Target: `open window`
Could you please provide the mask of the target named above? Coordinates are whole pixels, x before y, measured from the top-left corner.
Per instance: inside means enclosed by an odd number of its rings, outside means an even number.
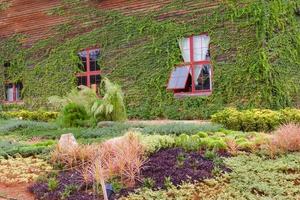
[[[7,82],[5,85],[5,102],[9,103],[13,103],[20,102],[22,100],[21,93],[23,88],[23,84],[21,82],[15,83]]]
[[[167,88],[168,90],[172,90],[176,96],[201,96],[210,95],[212,92],[212,77],[213,73],[212,66],[210,60],[210,51],[209,47],[210,41],[210,37],[206,34],[196,36],[192,36],[188,38],[184,38],[179,41],[179,44],[184,62],[184,64],[176,67],[171,73]]]
[[[101,72],[99,62],[98,60],[100,56],[100,50],[98,49],[86,49],[78,54],[79,57],[81,61],[81,63],[79,66],[80,72],[76,74],[77,78],[77,84],[78,86],[83,85],[90,87],[96,90],[99,85],[101,81]]]

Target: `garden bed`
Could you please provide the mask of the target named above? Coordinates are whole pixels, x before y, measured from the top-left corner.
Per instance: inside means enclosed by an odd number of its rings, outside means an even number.
[[[53,177],[48,177],[46,181],[40,181],[36,183],[29,187],[29,191],[33,193],[36,199],[51,200],[63,199],[70,200],[85,200],[96,199],[94,200],[101,199],[92,193],[93,192],[88,191],[83,179],[83,178],[79,172],[75,170],[69,171],[64,171]]]
[[[166,188],[166,182],[170,181],[175,186],[179,185],[183,182],[196,181],[214,177],[213,171],[216,167],[220,167],[221,172],[228,172],[231,170],[223,166],[217,166],[213,161],[206,158],[198,152],[186,152],[180,148],[173,148],[171,149],[164,149],[159,151],[153,155],[149,157],[146,163],[142,168],[141,172],[143,179],[150,178],[154,181],[154,188]]]
[[[219,173],[230,172],[230,169],[222,165],[214,163],[214,161],[206,158],[198,152],[187,152],[180,148],[172,148],[168,149],[164,149],[160,150],[149,157],[141,169],[141,176],[134,188],[123,188],[109,199],[116,199],[122,196],[127,196],[128,194],[136,189],[144,187],[150,187],[154,189],[165,189],[171,185],[178,186],[184,182],[197,182],[206,179],[215,177],[217,168]],[[28,189],[34,194],[37,199],[51,200],[60,199],[70,199],[74,200],[95,199],[99,198],[92,189],[92,183],[86,183],[79,171],[75,170],[67,171],[60,172],[56,177],[48,177],[46,181],[41,181],[34,184]],[[228,154],[223,154],[224,156],[228,156]]]

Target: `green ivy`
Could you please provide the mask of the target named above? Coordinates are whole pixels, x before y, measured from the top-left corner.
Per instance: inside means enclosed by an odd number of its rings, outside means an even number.
[[[36,42],[31,48],[21,48],[20,44],[27,36],[16,36],[0,41],[0,64],[8,60],[12,63],[8,71],[8,77],[14,81],[22,80],[24,86],[23,95],[27,106],[33,108],[44,107],[48,96],[57,95],[63,95],[76,86],[76,79],[74,75],[78,70],[79,59],[77,55],[78,51],[87,47],[100,46],[101,50],[100,63],[105,74],[113,81],[122,85],[128,110],[129,117],[136,118],[165,118],[184,119],[207,118],[213,113],[228,105],[233,105],[240,108],[259,107],[275,109],[296,105],[299,94],[299,84],[300,43],[299,24],[295,16],[296,0],[249,0],[237,1],[229,0],[216,7],[208,9],[202,9],[200,5],[207,3],[207,0],[175,0],[147,16],[125,16],[120,13],[93,8],[85,1],[74,1],[64,0],[62,5],[57,12],[61,15],[72,16],[69,22],[58,26],[54,28],[56,34],[52,37]],[[212,96],[175,99],[172,93],[166,91],[166,84],[171,71],[174,67],[182,62],[181,54],[178,44],[178,39],[187,36],[207,31],[211,38],[211,51],[214,70],[214,91]],[[189,11],[188,14],[161,21],[156,19],[163,13],[177,11],[175,10]],[[199,5],[193,10],[189,10],[191,2]]]

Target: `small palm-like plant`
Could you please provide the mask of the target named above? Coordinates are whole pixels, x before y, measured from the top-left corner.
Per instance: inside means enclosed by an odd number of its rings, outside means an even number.
[[[121,89],[118,85],[112,83],[105,77],[103,81],[105,94],[102,99],[99,98],[94,90],[88,87],[84,86],[80,86],[80,90],[74,89],[64,97],[54,96],[48,98],[48,102],[51,107],[57,110],[62,109],[62,116],[64,116],[64,112],[66,111],[66,107],[72,105],[73,107],[84,108],[85,112],[88,117],[85,121],[86,124],[81,124],[86,126],[95,124],[99,121],[123,121],[127,119],[126,111],[123,96]],[[79,123],[75,125],[80,125]],[[82,109],[79,110],[82,111]]]
[[[96,92],[92,89],[88,87],[81,85],[83,86],[79,86],[80,91],[77,88],[70,91],[67,95],[63,97],[57,96],[52,96],[48,98],[48,104],[53,108],[57,110],[59,110],[66,106],[69,103],[74,103],[85,107],[87,113],[90,113],[91,108],[96,100],[98,99]]]
[[[96,101],[92,107],[92,114],[93,112],[95,118],[102,120],[117,121],[123,121],[127,119],[126,111],[123,96],[123,94],[120,87],[116,84],[111,83],[107,78],[104,78],[103,82],[105,87],[105,94],[102,100],[100,100]]]

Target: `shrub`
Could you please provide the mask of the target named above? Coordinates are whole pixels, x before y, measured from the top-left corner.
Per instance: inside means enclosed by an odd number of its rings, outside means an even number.
[[[127,117],[125,106],[123,98],[123,94],[120,87],[118,85],[111,83],[106,77],[103,81],[105,88],[105,94],[102,100],[100,101],[96,101],[92,107],[91,109],[94,116],[97,120],[98,121],[124,121],[128,118]]]
[[[98,98],[96,92],[90,88],[81,85],[81,90],[74,89],[64,97],[54,96],[48,98],[48,102],[52,108],[56,109],[63,108],[63,112],[71,105],[77,105],[76,113],[80,110],[81,116],[86,115],[86,119],[77,121],[77,123],[73,124],[67,123],[68,127],[71,125],[80,126],[95,126],[97,122],[102,121],[126,121],[127,117],[125,106],[123,98],[123,94],[119,86],[110,82],[106,77],[103,81],[105,94],[102,99]],[[85,109],[85,114],[83,113]],[[88,118],[90,120],[85,120]],[[85,122],[86,124],[81,123]],[[61,114],[64,115],[64,113]]]
[[[155,152],[161,149],[174,147],[173,146],[175,145],[175,138],[174,136],[164,135],[148,135],[144,136],[145,135],[141,136],[141,141],[145,148],[145,151],[150,154]]]
[[[56,189],[59,185],[59,183],[57,179],[55,178],[49,178],[48,183],[48,189],[51,191],[57,190]]]
[[[177,147],[181,147],[185,149],[186,150],[191,150],[189,151],[198,150],[200,149],[201,139],[198,135],[194,135],[190,136],[186,134],[181,134],[180,136],[176,137],[175,142],[175,143]]]
[[[83,106],[73,103],[68,103],[63,109],[59,120],[60,124],[64,127],[75,127],[86,126],[89,119],[89,118],[88,114]]]
[[[200,138],[203,138],[208,137],[208,134],[205,132],[201,131],[197,133]]]
[[[0,114],[0,118],[8,119],[9,118],[16,118],[25,120],[40,121],[45,121],[45,122],[53,120],[57,118],[58,117],[58,113],[56,112],[43,111],[39,110],[40,111],[34,111],[20,110],[18,111],[11,111],[1,112]]]
[[[96,92],[92,89],[88,87],[84,86],[80,86],[80,90],[79,90],[76,88],[70,91],[65,97],[53,96],[52,96],[48,98],[48,103],[50,106],[51,107],[56,110],[60,110],[70,103],[74,103],[78,105],[83,106],[86,110],[87,113],[90,113],[91,110],[90,110],[95,101],[98,99]]]
[[[249,110],[239,111],[233,108],[229,108],[213,115],[211,120],[216,123],[219,123],[223,125],[228,129],[246,131],[272,131],[280,125],[286,123],[300,123],[300,110],[294,109],[286,109],[278,111],[274,111],[265,109],[255,109]]]

